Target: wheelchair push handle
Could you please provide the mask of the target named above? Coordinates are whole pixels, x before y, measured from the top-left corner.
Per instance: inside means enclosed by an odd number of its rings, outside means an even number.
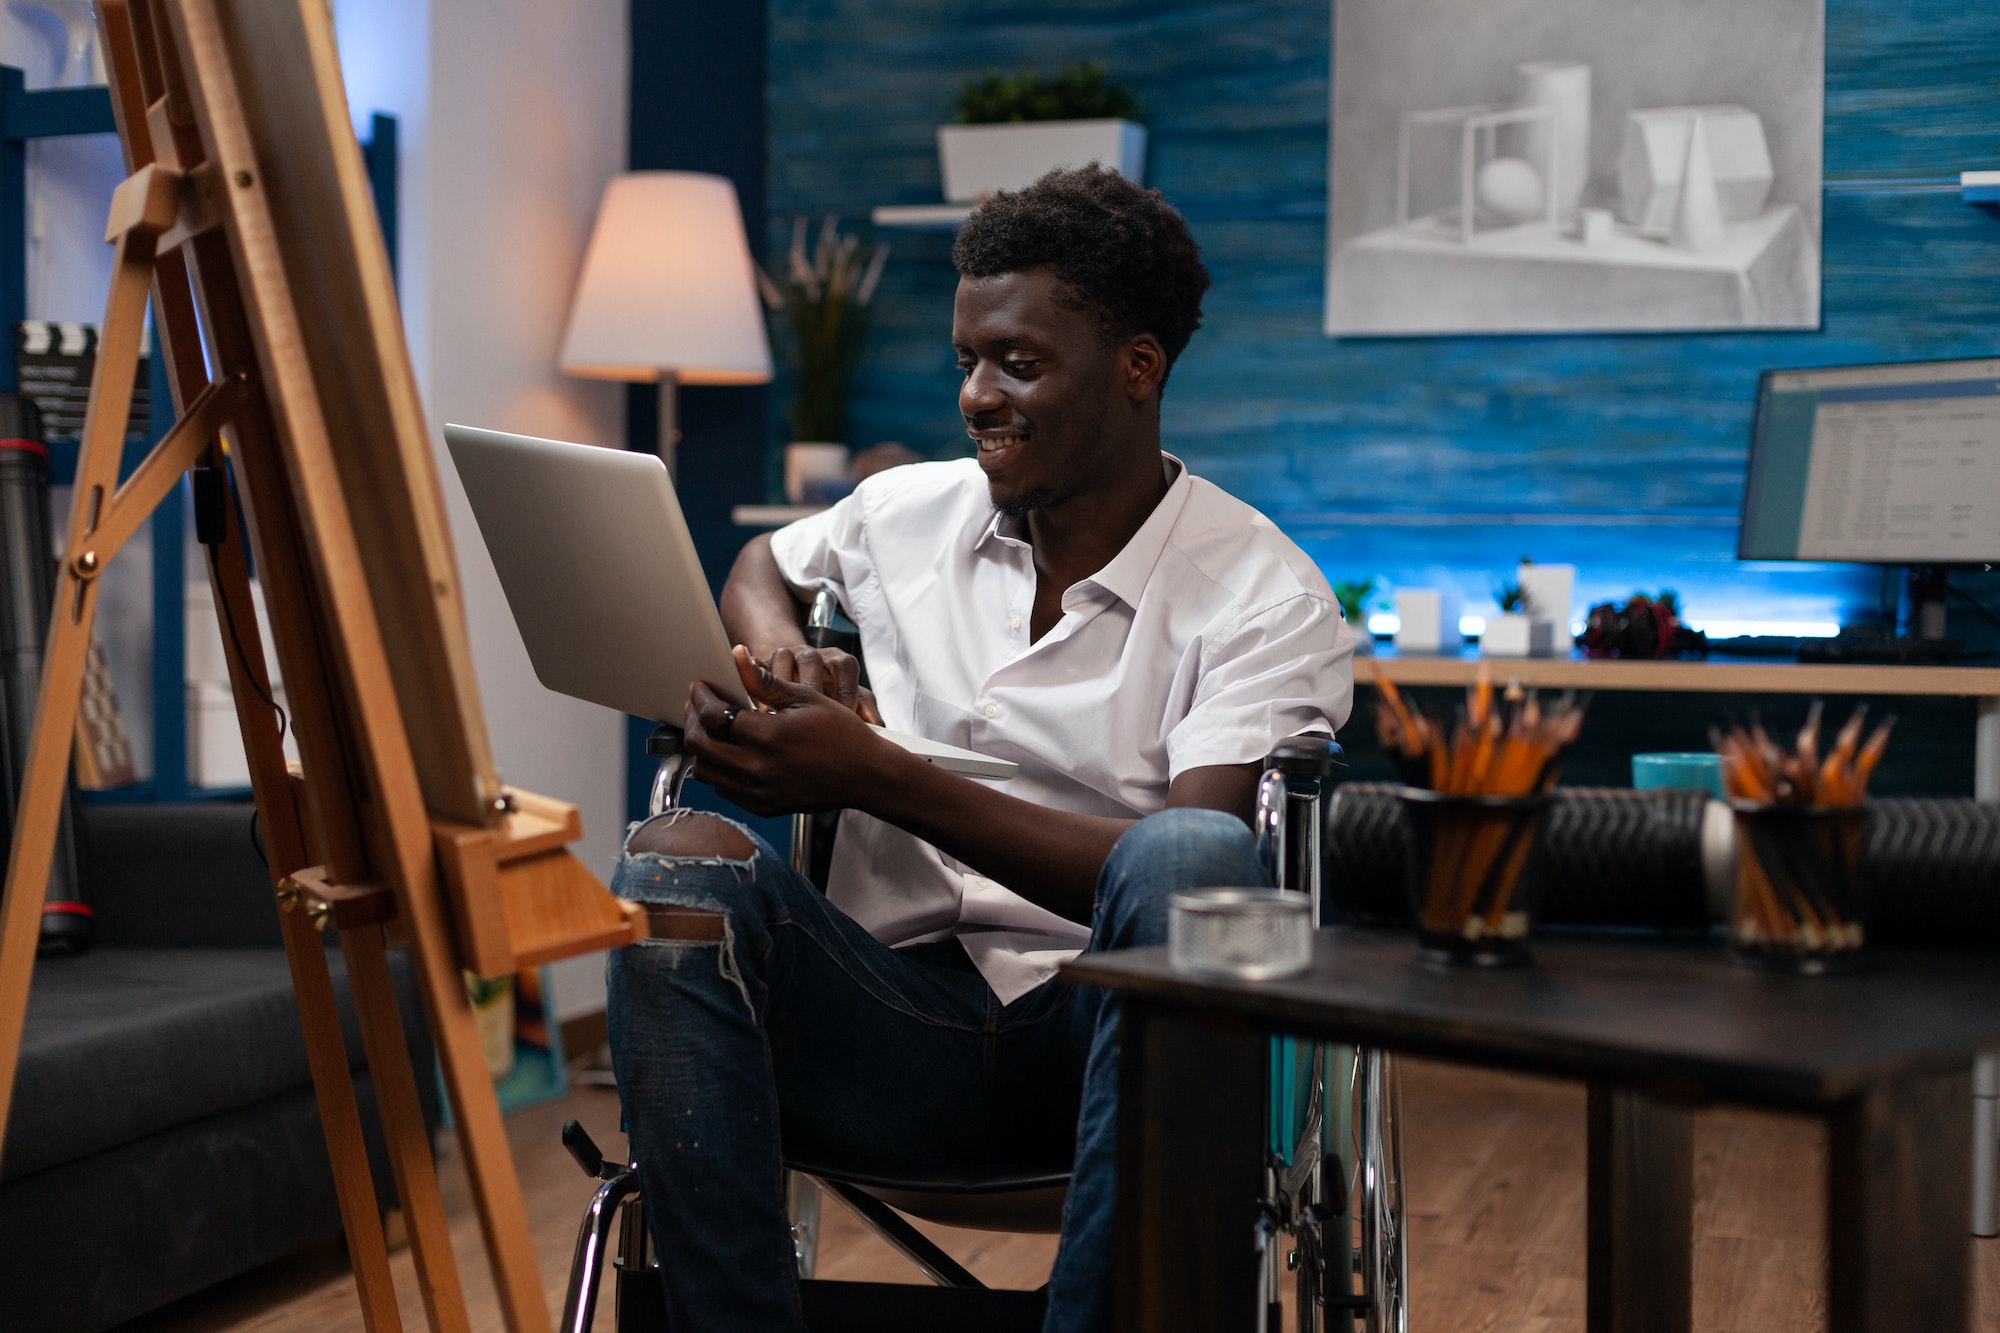
[[[585,1174],[600,1180],[609,1180],[623,1173],[628,1168],[616,1163],[608,1162],[591,1137],[576,1119],[564,1121],[561,1131],[561,1143]]]

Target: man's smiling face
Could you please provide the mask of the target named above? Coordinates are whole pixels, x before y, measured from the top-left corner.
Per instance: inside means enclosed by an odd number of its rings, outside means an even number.
[[[1054,271],[1047,267],[960,280],[955,301],[952,337],[963,379],[958,402],[997,510],[1015,517],[1070,499],[1104,478],[1098,462],[1120,443],[1114,436],[1130,417],[1121,345],[1106,340],[1096,312],[1058,304]]]

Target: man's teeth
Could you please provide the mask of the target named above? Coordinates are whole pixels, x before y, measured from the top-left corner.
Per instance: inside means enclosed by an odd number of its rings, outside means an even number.
[[[1015,434],[1001,437],[979,439],[978,444],[978,450],[983,453],[995,451],[1021,443],[1026,439],[1024,435]]]

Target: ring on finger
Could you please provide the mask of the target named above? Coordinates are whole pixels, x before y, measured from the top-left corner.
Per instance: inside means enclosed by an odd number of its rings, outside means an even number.
[[[720,726],[716,733],[718,738],[726,742],[732,739],[733,728],[738,712],[734,706],[728,706],[722,711],[720,719]]]

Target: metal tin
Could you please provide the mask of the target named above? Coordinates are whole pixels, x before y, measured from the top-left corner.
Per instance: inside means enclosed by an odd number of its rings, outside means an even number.
[[[1309,896],[1303,893],[1260,888],[1222,887],[1179,891],[1169,897],[1169,960],[1174,969],[1253,981],[1297,975],[1310,965],[1312,924]]]

